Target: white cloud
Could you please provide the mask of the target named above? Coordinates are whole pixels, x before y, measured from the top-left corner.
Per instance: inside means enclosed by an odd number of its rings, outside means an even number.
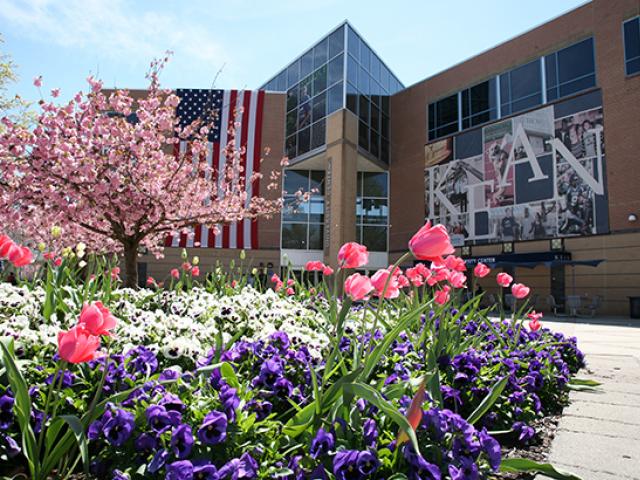
[[[181,61],[203,63],[218,67],[228,61],[228,56],[221,42],[212,35],[216,28],[207,29],[198,24],[199,18],[185,18],[175,14],[175,9],[147,11],[133,6],[142,4],[134,2],[127,3],[121,0],[0,0],[0,17],[13,29],[32,39],[64,47],[77,48],[100,53],[100,56],[132,64],[147,63],[153,58],[162,55],[165,50],[174,50]]]

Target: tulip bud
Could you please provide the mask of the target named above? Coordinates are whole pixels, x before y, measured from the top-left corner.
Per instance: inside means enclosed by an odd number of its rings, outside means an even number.
[[[184,260],[186,260],[188,258],[188,254],[186,250],[187,249],[183,249],[181,254],[181,258]]]
[[[53,226],[51,229],[51,234],[53,238],[58,238],[61,236],[62,232],[62,231],[61,227],[57,226]]]
[[[80,268],[84,268],[87,264],[83,259],[82,261],[80,261],[78,265]]]
[[[84,252],[84,251],[86,248],[86,244],[82,243],[84,242],[79,242],[76,247],[76,251],[79,252]]]
[[[38,245],[38,249],[40,252],[44,252],[44,251],[46,247],[45,243],[44,242],[40,242]]]
[[[243,260],[246,258],[246,252],[243,248],[240,253],[240,259]]]
[[[251,271],[251,274],[255,276],[256,275],[258,274],[258,269],[254,267]]]
[[[191,263],[195,266],[199,265],[199,258],[198,256],[194,256]]]

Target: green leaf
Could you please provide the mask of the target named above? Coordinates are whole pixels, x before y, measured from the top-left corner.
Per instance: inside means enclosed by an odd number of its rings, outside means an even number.
[[[593,387],[602,385],[601,384],[601,383],[594,380],[588,379],[572,378],[569,383],[572,385],[578,385],[591,386]]]
[[[2,337],[0,341],[1,354],[2,362],[7,372],[7,375],[10,385],[15,397],[14,404],[14,413],[21,431],[23,452],[28,462],[30,473],[33,478],[37,478],[40,471],[40,464],[36,438],[30,423],[31,407],[31,402],[26,381],[17,367],[12,353],[14,350],[14,343],[12,338],[6,337]]]
[[[494,404],[500,396],[508,381],[508,377],[506,376],[494,384],[487,395],[478,406],[470,415],[466,420],[471,424],[475,424]]]
[[[361,383],[351,383],[344,386],[344,390],[366,400],[380,409],[388,417],[401,429],[406,432],[413,445],[415,451],[420,455],[420,450],[415,432],[407,418],[403,415],[381,396],[379,392],[371,386]]]
[[[85,474],[88,474],[89,464],[88,444],[86,435],[85,435],[83,426],[79,418],[73,415],[61,415],[59,418],[66,422],[74,433],[80,452],[83,464]]]
[[[571,473],[559,470],[549,463],[542,464],[528,459],[520,458],[508,458],[502,460],[500,470],[504,472],[536,472],[541,473],[551,478],[559,480],[581,480],[581,478]]]

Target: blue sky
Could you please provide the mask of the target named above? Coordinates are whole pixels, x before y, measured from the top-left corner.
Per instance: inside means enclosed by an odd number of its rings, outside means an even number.
[[[172,88],[209,88],[221,68],[216,84],[217,88],[256,88],[340,22],[348,19],[405,85],[409,85],[521,33],[581,4],[584,0],[540,0],[526,4],[517,0],[491,0],[480,2],[472,0],[360,1],[317,0],[313,2],[290,0],[273,1],[215,0],[0,0],[0,32],[6,41],[1,50],[12,55],[18,66],[19,82],[12,88],[26,99],[35,100],[40,96],[32,84],[33,76],[43,75],[45,88],[61,87],[63,99],[86,87],[85,78],[90,74],[96,74],[110,87],[144,88],[148,62],[168,49],[174,50],[174,58],[162,76],[163,85]]]

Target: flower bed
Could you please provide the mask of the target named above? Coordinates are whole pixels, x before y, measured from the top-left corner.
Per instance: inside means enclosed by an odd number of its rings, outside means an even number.
[[[103,478],[228,479],[259,478],[310,479],[486,479],[499,470],[539,470],[559,478],[575,478],[544,465],[503,459],[501,446],[525,446],[536,439],[535,422],[563,406],[573,376],[584,363],[575,340],[541,327],[537,314],[527,324],[523,311],[495,320],[479,307],[479,298],[463,304],[456,298],[464,283],[463,265],[453,255],[439,260],[419,251],[425,243],[413,243],[414,254],[435,264],[406,270],[384,269],[370,279],[354,273],[345,283],[346,298],[339,301],[320,285],[321,295],[313,295],[305,286],[274,277],[278,293],[250,288],[163,290],[113,290],[105,306],[76,292],[64,297],[66,307],[46,317],[48,286],[0,287],[0,318],[3,332],[2,359],[8,377],[0,385],[0,468],[6,476],[26,471],[36,478],[88,475]],[[352,245],[341,252],[341,271],[325,273],[329,277],[366,263],[366,250]],[[103,356],[96,355],[101,337]],[[324,265],[310,265],[323,272]]]

